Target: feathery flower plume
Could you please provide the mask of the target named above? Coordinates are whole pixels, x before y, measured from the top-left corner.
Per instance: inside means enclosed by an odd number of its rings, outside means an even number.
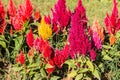
[[[61,30],[63,30],[68,24],[70,20],[70,16],[71,14],[70,10],[67,10],[66,7],[66,0],[57,0],[59,1],[55,4],[54,9],[55,10],[52,10],[53,17],[52,20],[53,28],[56,27],[58,27],[57,25],[59,25],[59,27]]]
[[[71,22],[71,27],[69,32],[69,36],[70,48],[70,55],[73,59],[75,57],[75,53],[76,54],[86,55],[88,51],[89,51],[91,47],[91,43],[89,42],[88,37],[85,32],[85,29],[87,25],[87,20],[85,10],[82,4],[81,0],[79,0],[77,8],[75,10],[74,14],[72,15]]]
[[[45,40],[46,40],[52,36],[52,29],[49,23],[48,25],[45,21],[45,17],[42,17],[42,19],[40,25],[38,27],[38,32],[39,36],[43,38]]]
[[[26,36],[26,41],[29,47],[32,47],[33,46],[34,38],[31,27],[30,29],[30,31]]]
[[[4,34],[4,31],[6,27],[5,14],[5,10],[1,0],[0,1],[0,33],[3,34]]]
[[[18,63],[23,64],[25,63],[25,56],[21,50],[20,53],[16,58],[16,62],[20,62]]]

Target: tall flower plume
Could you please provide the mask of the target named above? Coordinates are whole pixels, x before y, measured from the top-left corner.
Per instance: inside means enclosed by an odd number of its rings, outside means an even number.
[[[38,32],[39,36],[43,38],[45,40],[46,40],[52,36],[52,29],[49,23],[48,25],[45,21],[45,17],[42,17],[42,19],[40,25],[38,27]]]
[[[85,10],[82,4],[81,0],[79,0],[77,8],[75,10],[74,14],[72,15],[71,22],[71,27],[69,32],[69,36],[70,48],[70,54],[73,59],[76,53],[77,55],[78,53],[84,55],[89,51],[91,47],[91,43],[89,42],[88,37],[85,32],[85,28],[87,24],[87,20]]]
[[[115,42],[115,36],[114,36],[119,29],[120,31],[120,18],[118,16],[118,11],[117,4],[116,0],[113,0],[113,6],[114,4],[111,16],[108,15],[108,12],[105,19],[104,18],[104,22],[108,31],[108,32],[110,35],[109,41],[110,39],[110,45],[113,45]]]
[[[0,1],[0,33],[3,34],[6,27],[5,14],[5,10],[1,0]]]
[[[111,16],[109,16],[107,12],[106,17],[104,20],[104,22],[108,31],[109,34],[115,34],[120,28],[120,18],[118,16],[118,11],[117,4],[116,0],[113,0],[113,6],[114,4]]]
[[[8,12],[9,16],[14,17],[16,14],[16,8],[14,2],[13,4],[13,0],[9,0],[8,8]]]
[[[23,24],[28,20],[29,20],[32,15],[33,8],[31,3],[30,0],[25,0],[25,3],[21,5],[19,5],[17,12],[15,17],[12,18],[12,24],[15,30],[22,30],[23,28]]]
[[[53,18],[52,19],[53,29],[55,27],[56,29],[56,25],[59,25],[61,30],[67,26],[70,20],[71,11],[70,13],[70,11],[66,9],[66,0],[57,0],[59,1],[55,4],[54,9],[53,11],[52,9]]]
[[[30,31],[26,36],[26,41],[29,47],[32,47],[33,46],[34,38],[31,27],[30,29]]]
[[[20,53],[16,58],[16,62],[21,63],[19,64],[24,64],[25,62],[25,56],[21,50]]]

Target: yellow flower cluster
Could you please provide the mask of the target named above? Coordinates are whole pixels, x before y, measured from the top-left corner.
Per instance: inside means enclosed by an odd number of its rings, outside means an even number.
[[[38,27],[38,32],[39,36],[40,36],[45,40],[46,40],[52,36],[52,29],[49,23],[48,25],[45,21],[44,17],[42,17],[41,23]]]

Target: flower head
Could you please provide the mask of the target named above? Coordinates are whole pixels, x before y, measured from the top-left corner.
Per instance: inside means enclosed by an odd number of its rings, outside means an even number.
[[[70,55],[73,59],[76,53],[77,55],[78,53],[83,55],[87,54],[87,53],[90,49],[91,48],[91,44],[89,40],[88,41],[88,36],[86,34],[85,29],[87,25],[86,19],[87,20],[84,7],[82,5],[81,0],[79,0],[79,2],[77,8],[75,10],[74,14],[72,15],[71,22],[71,27],[69,32],[69,36],[70,48]]]
[[[93,62],[96,58],[96,53],[93,48],[90,52],[90,58]]]
[[[58,48],[55,52],[55,57],[53,58],[55,65],[59,68],[61,68],[65,61],[68,57],[69,51],[69,47],[70,46],[66,45],[65,46],[62,50],[58,50]]]
[[[45,22],[45,18],[43,16],[41,22],[41,23],[38,27],[38,33],[40,37],[41,37],[45,40],[46,40],[50,37],[52,36],[52,30],[50,24],[48,24]]]
[[[8,8],[8,12],[9,16],[14,17],[16,14],[16,8],[14,2],[13,4],[13,0],[9,0]]]
[[[33,46],[34,38],[31,27],[30,29],[30,31],[26,36],[26,41],[29,47],[32,47]]]
[[[18,63],[23,64],[25,63],[25,56],[21,50],[20,53],[16,58],[16,62],[20,62]]]
[[[70,20],[70,15],[71,15],[71,13],[70,10],[68,10],[66,9],[66,0],[58,0],[58,2],[55,4],[55,6],[54,6],[54,10],[52,10],[53,18],[52,18],[52,24],[55,25],[55,24],[59,25],[61,30],[67,26]],[[53,26],[54,27],[54,26]],[[56,27],[56,26],[55,27]]]
[[[104,20],[104,22],[105,24],[109,34],[115,34],[120,28],[120,18],[118,18],[118,11],[117,4],[116,0],[113,0],[113,6],[114,4],[111,16],[109,16],[107,12],[106,17]]]
[[[0,1],[0,33],[3,34],[6,26],[5,15],[5,10],[1,0]]]
[[[97,19],[94,19],[93,24],[91,28],[92,32],[97,32],[99,37],[100,37],[100,41],[103,42],[104,40],[104,28],[101,26],[100,25]]]
[[[99,35],[97,32],[93,32],[92,37],[93,43],[94,41],[94,45],[97,49],[101,49],[102,47],[102,46]]]

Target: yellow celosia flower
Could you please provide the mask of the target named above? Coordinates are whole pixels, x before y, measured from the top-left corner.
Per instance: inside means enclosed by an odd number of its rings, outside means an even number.
[[[50,37],[52,36],[52,29],[49,23],[48,25],[45,21],[44,17],[42,17],[41,23],[38,27],[38,32],[39,36],[40,36],[45,40],[46,40]]]

